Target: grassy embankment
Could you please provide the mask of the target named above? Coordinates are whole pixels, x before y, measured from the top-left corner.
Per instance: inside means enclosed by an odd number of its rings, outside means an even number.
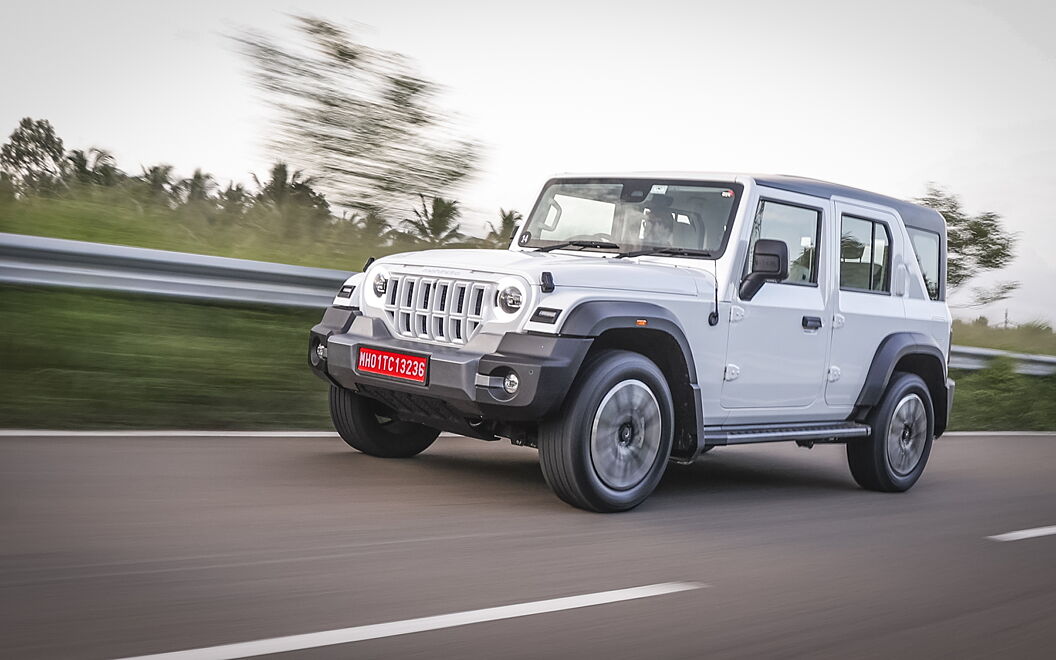
[[[71,290],[0,287],[0,428],[105,428],[304,429],[329,428],[325,399],[326,384],[311,375],[306,365],[306,332],[319,319],[320,312],[279,308],[256,308]],[[1014,374],[1011,363],[999,362],[986,371],[957,373],[958,385],[952,428],[964,430],[1056,430],[1056,377],[1038,378]],[[983,335],[992,345],[1014,335]],[[1045,344],[1030,344],[1031,351]]]
[[[302,429],[327,427],[325,384],[309,372],[306,361],[307,331],[321,316],[320,312],[300,309],[235,307],[119,294],[0,286],[0,428],[103,428]]]
[[[172,209],[156,205],[136,204],[133,199],[104,191],[93,195],[86,193],[76,198],[28,198],[17,203],[0,204],[0,232],[12,233],[159,249],[345,270],[359,270],[368,256],[381,256],[398,250],[392,247],[379,247],[367,240],[347,222],[290,223],[275,215],[261,212],[235,218],[195,212],[193,208]]]

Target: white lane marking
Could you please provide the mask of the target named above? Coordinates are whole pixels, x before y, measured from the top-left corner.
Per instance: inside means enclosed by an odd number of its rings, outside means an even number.
[[[78,431],[23,429],[0,429],[0,437],[260,437],[283,438],[306,437],[324,438],[338,437],[338,433],[326,431],[219,431],[197,430],[114,430]],[[1056,436],[1056,432],[1038,431],[953,431],[944,433],[942,437],[1005,437],[1022,436],[1027,437]],[[443,432],[441,437],[463,437],[458,434]]]
[[[947,437],[985,437],[989,436],[998,437],[1011,437],[1015,436],[1034,437],[1041,437],[1056,436],[1056,432],[1048,431],[952,431],[945,432],[940,440]]]
[[[274,437],[278,438],[293,437],[338,437],[337,432],[315,431],[219,431],[197,430],[163,430],[77,431],[0,429],[0,437]]]
[[[1046,527],[1030,528],[987,537],[987,539],[1000,542],[1016,541],[1050,535],[1056,535],[1056,526],[1048,526]]]
[[[36,430],[0,429],[0,437],[242,437],[293,438],[297,437],[326,438],[338,438],[337,432],[317,431],[222,431],[192,430],[90,431]],[[457,434],[442,432],[441,437],[463,437]]]
[[[487,622],[587,607],[616,602],[639,599],[704,588],[709,585],[689,582],[670,582],[624,589],[565,597],[483,609],[319,632],[202,648],[140,656],[122,660],[225,660],[308,649],[461,626],[476,623]]]

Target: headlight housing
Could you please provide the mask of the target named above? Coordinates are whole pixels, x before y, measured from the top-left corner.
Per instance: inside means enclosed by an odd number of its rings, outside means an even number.
[[[498,306],[505,312],[509,314],[515,314],[519,312],[523,305],[523,294],[520,289],[514,286],[508,286],[499,292],[497,298]]]
[[[387,290],[388,282],[388,278],[384,273],[378,272],[373,279],[373,290],[376,295],[380,297],[384,296]]]

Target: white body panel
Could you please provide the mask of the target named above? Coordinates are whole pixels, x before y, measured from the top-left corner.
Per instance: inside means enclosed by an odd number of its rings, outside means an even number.
[[[436,250],[399,254],[379,259],[367,271],[348,280],[357,287],[351,298],[337,298],[334,304],[358,306],[365,315],[386,318],[385,302],[373,292],[371,283],[378,273],[457,279],[506,286],[513,282],[524,289],[524,303],[520,314],[486,313],[478,332],[496,337],[513,331],[558,334],[573,308],[587,301],[644,302],[663,307],[673,315],[691,347],[706,425],[841,420],[850,415],[880,341],[893,332],[910,331],[926,334],[948,352],[951,317],[946,302],[929,300],[901,218],[894,209],[855,200],[817,197],[759,186],[751,176],[689,173],[647,173],[641,177],[737,182],[744,187],[725,251],[717,260],[663,256],[615,259],[612,254],[564,249],[546,253],[519,247],[516,238],[508,250]],[[815,207],[823,211],[817,285],[766,283],[751,301],[740,300],[737,290],[743,276],[753,215],[762,197]],[[840,216],[845,212],[886,222],[891,232],[892,293],[883,294],[841,290],[839,284]],[[532,311],[539,307],[562,310],[555,324],[530,322]],[[804,330],[803,316],[821,317],[821,329]],[[716,304],[717,289],[720,323],[712,327],[706,319]],[[550,273],[556,286],[552,292],[542,291],[543,272]],[[424,351],[432,339],[421,339]]]

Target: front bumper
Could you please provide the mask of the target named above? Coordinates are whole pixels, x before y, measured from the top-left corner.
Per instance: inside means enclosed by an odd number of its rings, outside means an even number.
[[[316,374],[337,385],[381,401],[398,412],[400,418],[458,431],[471,420],[532,421],[544,418],[554,410],[565,396],[593,340],[589,338],[518,334],[500,336],[481,334],[463,346],[455,347],[409,341],[394,337],[382,320],[363,316],[352,310],[330,308],[319,325],[311,330],[310,363]],[[428,382],[422,385],[358,371],[356,366],[359,346],[430,356]],[[502,375],[509,368],[517,373],[521,384],[514,395],[507,394],[501,385]],[[326,359],[319,359],[314,347],[324,344]]]

